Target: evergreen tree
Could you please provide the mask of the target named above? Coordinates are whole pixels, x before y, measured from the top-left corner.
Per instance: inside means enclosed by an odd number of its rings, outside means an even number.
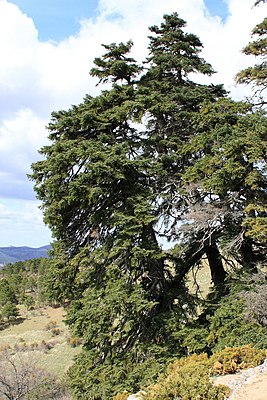
[[[0,306],[4,306],[7,302],[14,304],[17,304],[17,300],[16,295],[14,290],[9,283],[7,279],[4,278],[0,280]]]
[[[204,85],[198,84],[190,79],[190,74],[195,73],[210,75],[214,72],[210,64],[199,56],[202,48],[202,44],[198,37],[184,32],[185,22],[176,13],[164,16],[164,21],[160,27],[154,26],[149,29],[154,35],[150,37],[150,43],[149,47],[150,55],[148,59],[149,69],[146,75],[141,78],[140,87],[140,92],[144,94],[147,104],[147,116],[148,122],[147,126],[148,138],[145,146],[150,158],[154,159],[157,164],[157,201],[160,206],[157,213],[164,221],[164,230],[159,233],[169,241],[178,241],[177,226],[188,217],[188,196],[184,194],[183,183],[183,173],[191,158],[184,156],[183,147],[195,136],[194,116],[198,114],[203,101],[215,102],[226,94],[222,85]],[[210,251],[209,246],[205,245],[203,251],[198,253],[197,258],[191,257],[192,252],[191,248],[183,261],[180,257],[176,262],[177,276],[172,283],[180,280],[196,261],[200,259],[204,253]],[[216,269],[213,268],[214,256],[211,260],[212,276],[214,283],[220,283],[226,276],[216,247]],[[217,244],[211,242],[213,249]],[[174,256],[171,262],[175,262]]]
[[[7,320],[10,324],[10,322],[14,321],[19,314],[19,311],[15,304],[8,301],[1,309],[1,319],[3,320]]]
[[[236,77],[237,82],[243,84],[252,84],[254,91],[254,95],[256,98],[256,104],[262,106],[266,104],[266,100],[263,94],[267,87],[267,64],[266,60],[267,50],[267,18],[264,18],[262,22],[256,25],[252,31],[252,35],[255,39],[246,46],[242,51],[245,55],[252,55],[256,57],[260,61],[253,66],[240,71]],[[266,3],[266,0],[260,0],[255,3],[255,5],[259,5],[261,3]]]
[[[202,85],[192,81],[192,73],[213,74],[213,69],[200,56],[202,45],[197,36],[183,32],[185,22],[175,13],[170,16],[166,15],[160,27],[154,26],[150,28],[149,56],[144,70],[128,55],[133,43],[104,45],[107,54],[97,59],[91,73],[103,82],[111,82],[112,87],[96,97],[86,96],[83,103],[66,111],[54,112],[49,127],[51,144],[42,149],[43,160],[33,164],[33,177],[38,198],[42,201],[45,219],[52,231],[55,239],[49,276],[50,296],[62,302],[71,301],[67,321],[74,333],[84,338],[84,351],[70,370],[71,385],[77,399],[107,399],[115,392],[121,389],[137,390],[140,384],[147,383],[149,370],[150,379],[160,371],[164,361],[182,353],[177,331],[195,316],[197,301],[188,291],[185,282],[187,272],[207,254],[214,284],[220,287],[226,276],[221,259],[222,242],[230,239],[241,244],[234,247],[243,266],[247,264],[245,245],[251,249],[249,262],[254,266],[256,257],[252,244],[236,238],[245,236],[244,213],[252,197],[262,205],[265,194],[265,151],[256,144],[265,140],[264,131],[265,118],[262,112],[254,113],[250,105],[233,102],[225,97],[223,86]],[[171,242],[174,246],[169,252],[162,249],[161,240]],[[252,135],[256,133],[257,142],[253,144]]]
[[[247,55],[253,55],[260,61],[253,66],[240,71],[236,77],[237,82],[241,84],[252,84],[254,91],[254,106],[265,108],[266,102],[265,91],[267,87],[267,64],[266,60],[267,48],[267,18],[264,18],[262,22],[256,25],[252,32],[252,36],[257,38],[248,44],[243,50],[243,53]],[[254,200],[252,197],[250,202],[245,209],[246,215],[243,225],[246,229],[246,235],[256,241],[265,244],[267,239],[267,202],[266,198],[259,202]],[[266,137],[265,135],[263,143],[258,142],[259,148],[265,149]],[[256,6],[266,2],[266,0],[256,0],[255,5]],[[261,169],[264,174],[264,163],[257,165],[263,167]]]
[[[204,247],[203,238],[210,243],[219,239],[220,247],[225,247],[225,252],[229,254],[247,269],[254,270],[257,262],[265,260],[266,254],[265,244],[257,239],[253,240],[246,228],[248,216],[253,217],[253,211],[250,204],[257,204],[259,208],[263,208],[266,203],[266,149],[267,145],[266,134],[266,117],[263,111],[253,111],[252,105],[244,103],[236,103],[229,99],[223,99],[214,104],[204,104],[195,119],[196,134],[189,144],[184,147],[184,153],[191,163],[186,169],[183,178],[185,192],[189,192],[192,186],[197,196],[190,199],[191,205],[188,218],[194,221],[189,228],[187,232],[206,232],[200,238]]]

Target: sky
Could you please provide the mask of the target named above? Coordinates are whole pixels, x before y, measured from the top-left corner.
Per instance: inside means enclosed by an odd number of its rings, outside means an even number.
[[[234,76],[240,69],[253,64],[255,60],[241,53],[241,49],[249,42],[251,29],[262,20],[266,5],[252,7],[254,0],[86,0],[0,0],[0,52],[1,56],[0,69],[0,246],[22,246],[39,247],[50,243],[52,239],[49,229],[44,225],[41,211],[33,190],[33,183],[26,177],[31,171],[31,163],[40,160],[39,149],[48,143],[46,126],[49,122],[51,111],[67,108],[82,101],[86,93],[96,95],[101,89],[95,86],[96,80],[88,75],[94,58],[104,53],[101,44],[134,40],[133,57],[140,62],[146,58],[148,27],[161,24],[163,14],[178,12],[181,18],[187,21],[187,31],[199,36],[204,46],[202,56],[211,64],[217,73],[210,78],[206,78],[205,83],[223,83],[234,99],[244,99],[249,93],[249,88],[235,85]]]

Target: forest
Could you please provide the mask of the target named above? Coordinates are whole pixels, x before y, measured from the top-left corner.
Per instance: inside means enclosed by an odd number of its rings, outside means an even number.
[[[68,372],[68,381],[74,400],[127,399],[129,394],[144,390],[142,399],[223,399],[228,390],[221,387],[213,387],[209,380],[210,371],[223,370],[233,371],[262,360],[263,350],[267,349],[267,327],[266,242],[267,229],[266,186],[266,101],[263,95],[267,85],[266,58],[266,44],[267,18],[260,22],[252,31],[252,41],[242,50],[246,54],[255,56],[256,64],[236,74],[236,83],[251,85],[252,97],[239,102],[232,99],[222,85],[197,83],[200,75],[213,76],[213,67],[201,57],[202,43],[197,36],[186,31],[186,22],[176,13],[164,15],[161,25],[151,27],[146,61],[139,65],[131,56],[132,41],[103,45],[104,56],[96,58],[91,73],[104,87],[98,96],[86,95],[82,103],[53,113],[48,127],[50,144],[41,149],[41,160],[33,164],[30,178],[34,181],[37,197],[41,201],[45,222],[52,231],[54,239],[49,266],[46,271],[46,295],[49,300],[66,306],[67,312],[66,322],[75,336],[83,338],[83,349]],[[210,272],[210,288],[204,296],[200,287],[201,271],[206,262]],[[193,290],[190,286],[189,272],[194,278]]]

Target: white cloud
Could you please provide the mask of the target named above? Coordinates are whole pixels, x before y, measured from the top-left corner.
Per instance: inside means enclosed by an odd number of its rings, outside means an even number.
[[[45,129],[46,120],[40,118],[32,111],[28,109],[23,110],[21,109],[9,117],[0,121],[0,196],[4,197],[19,198],[33,198],[32,184],[27,179],[26,174],[31,173],[30,164],[40,158],[38,151],[47,141],[47,133]]]
[[[224,83],[227,89],[231,91],[232,96],[240,100],[250,93],[250,89],[243,86],[236,85],[234,79],[237,72],[241,69],[255,62],[255,58],[246,56],[241,52],[242,48],[251,40],[251,31],[254,26],[262,20],[262,7],[252,8],[253,1],[249,0],[244,0],[241,2],[238,0],[228,0],[229,15],[225,23],[209,17],[209,23],[206,28],[198,32],[205,46],[203,52],[203,56],[211,62],[214,68],[218,73],[212,79],[217,83]]]
[[[31,19],[21,12],[18,7],[4,0],[0,0],[0,51],[1,55],[0,76],[0,113],[7,112],[15,112],[21,108],[29,108],[48,118],[49,113],[54,109],[65,108],[74,103],[80,102],[86,92],[96,93],[95,80],[89,77],[89,73],[94,57],[102,54],[101,43],[125,41],[131,38],[135,43],[134,52],[139,61],[145,59],[148,30],[148,26],[161,23],[163,13],[170,13],[176,10],[188,23],[188,30],[198,34],[205,45],[204,55],[214,66],[215,70],[219,71],[217,80],[222,80],[228,85],[233,83],[233,77],[243,64],[248,62],[240,53],[241,48],[248,42],[250,30],[261,17],[262,11],[260,7],[251,9],[252,0],[228,0],[229,8],[231,14],[225,24],[218,18],[211,17],[208,13],[203,0],[127,0],[99,0],[99,15],[95,20],[90,19],[82,21],[80,31],[74,36],[70,37],[59,43],[43,42],[38,42],[38,32]]]
[[[217,73],[210,80],[215,83],[223,83],[238,98],[242,98],[247,92],[243,86],[236,87],[234,77],[238,70],[252,64],[255,60],[241,54],[241,49],[249,41],[251,28],[263,18],[263,6],[252,8],[253,0],[226,0],[229,8],[229,17],[224,23],[217,17],[212,17],[204,6],[204,0],[100,0],[98,18],[81,21],[80,31],[59,43],[38,41],[38,31],[31,18],[21,12],[17,6],[6,0],[0,0],[0,52],[1,56],[0,71],[0,197],[19,198],[33,198],[32,184],[28,182],[25,174],[29,172],[30,164],[37,159],[37,149],[46,143],[46,132],[44,128],[48,124],[50,111],[66,108],[81,101],[85,93],[96,94],[100,89],[95,87],[96,81],[88,75],[94,58],[103,54],[101,43],[121,42],[133,39],[135,45],[133,50],[135,58],[140,62],[145,59],[149,33],[148,26],[161,23],[163,14],[175,11],[188,22],[187,30],[198,35],[204,44],[203,57],[212,64]]]
[[[38,208],[38,204],[34,201],[9,201],[8,203],[0,200],[0,245],[1,247],[13,245],[19,246],[40,247],[49,243],[50,241],[50,233],[48,228],[44,228],[42,220],[42,213]]]

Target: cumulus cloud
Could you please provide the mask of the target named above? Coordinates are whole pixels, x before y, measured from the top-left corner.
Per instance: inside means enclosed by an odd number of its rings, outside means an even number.
[[[49,243],[50,234],[48,228],[43,227],[42,214],[38,207],[37,201],[23,201],[23,204],[13,200],[7,204],[4,202],[0,201],[0,246],[3,247],[13,245],[19,246],[40,247]]]
[[[68,108],[73,104],[81,102],[86,92],[95,95],[101,89],[95,87],[96,80],[89,76],[89,71],[93,64],[93,59],[103,53],[102,43],[120,42],[132,39],[134,43],[133,55],[140,62],[145,59],[149,33],[148,26],[161,23],[163,14],[177,11],[188,24],[186,29],[198,35],[204,44],[203,57],[212,64],[217,73],[209,81],[215,83],[224,83],[236,98],[242,98],[249,92],[243,87],[234,85],[234,75],[241,69],[255,61],[241,54],[241,49],[250,40],[250,32],[254,25],[262,19],[263,6],[252,8],[253,0],[226,0],[229,12],[228,18],[224,22],[218,17],[211,16],[203,0],[113,0],[100,0],[97,17],[85,19],[80,22],[80,29],[76,34],[66,38],[59,43],[38,41],[38,29],[32,20],[10,1],[0,0],[0,52],[1,56],[0,71],[0,198],[33,199],[32,183],[27,180],[26,175],[30,170],[30,164],[38,159],[37,150],[47,142],[45,126],[48,122],[51,111]]]
[[[12,115],[0,122],[0,197],[30,199],[34,198],[32,187],[32,183],[29,182],[26,175],[31,172],[30,167],[31,162],[35,161],[40,157],[37,150],[47,142],[47,133],[45,130],[45,120],[39,117],[31,109],[20,109]]]

